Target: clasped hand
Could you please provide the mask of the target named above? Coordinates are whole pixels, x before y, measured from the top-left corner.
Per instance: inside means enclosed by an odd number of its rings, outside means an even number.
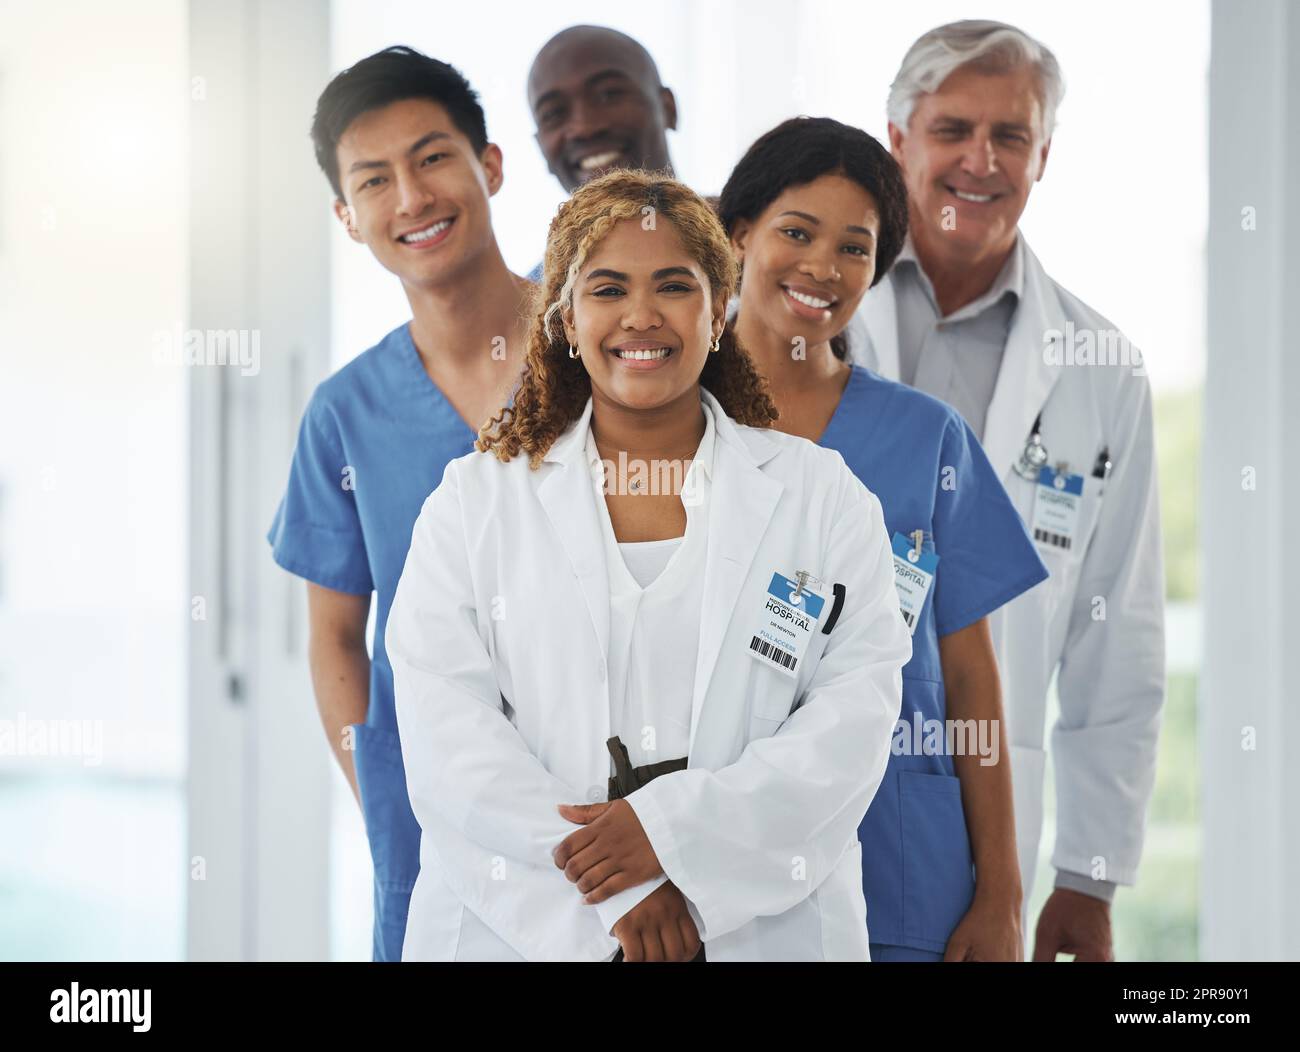
[[[579,805],[558,804],[560,816],[580,826],[552,851],[555,864],[584,897],[583,902],[593,905],[663,874],[661,864],[634,810],[624,799],[610,802]],[[699,950],[698,931],[679,890],[670,881],[652,892],[613,926],[613,933],[624,950],[624,961],[690,961]]]

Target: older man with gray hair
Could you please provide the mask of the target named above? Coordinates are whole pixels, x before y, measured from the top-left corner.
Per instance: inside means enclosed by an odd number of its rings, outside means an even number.
[[[1113,960],[1110,903],[1117,885],[1135,883],[1155,769],[1157,737],[1164,696],[1163,577],[1150,388],[1140,356],[1108,321],[1051,280],[1017,228],[1032,188],[1043,176],[1063,87],[1058,61],[1046,47],[1015,27],[991,21],[964,21],[938,27],[919,38],[904,58],[887,100],[891,149],[903,170],[910,197],[910,236],[890,276],[867,295],[848,337],[856,361],[952,403],[975,431],[1033,535],[1052,576],[990,617],[1007,703],[1017,837],[1024,902],[1031,892],[1041,830],[1048,688],[1055,675],[1060,711],[1051,734],[1057,793],[1056,881],[1036,926],[1033,959],[1054,960],[1059,951],[1083,960]]]

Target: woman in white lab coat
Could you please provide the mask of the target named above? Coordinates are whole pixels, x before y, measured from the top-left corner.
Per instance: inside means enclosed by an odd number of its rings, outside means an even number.
[[[579,187],[552,222],[525,372],[512,404],[483,427],[476,452],[452,462],[420,514],[386,628],[408,791],[422,830],[420,873],[412,895],[403,960],[868,960],[869,953],[857,828],[884,773],[910,644],[894,588],[890,548],[878,502],[832,451],[767,428],[776,412],[748,357],[723,323],[736,278],[729,242],[708,205],[685,186],[653,174],[619,170]]]

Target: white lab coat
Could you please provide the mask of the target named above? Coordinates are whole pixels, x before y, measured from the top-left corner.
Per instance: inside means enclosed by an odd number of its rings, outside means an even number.
[[[666,873],[689,902],[709,960],[867,960],[869,956],[857,828],[882,778],[901,701],[901,670],[912,650],[896,598],[891,557],[879,502],[849,471],[837,453],[777,432],[736,425],[706,390],[717,425],[700,640],[694,685],[688,770],[659,777],[628,797]],[[421,869],[411,899],[403,959],[608,960],[619,947],[610,926],[555,866],[550,853],[576,826],[559,817],[554,805],[607,800],[610,712],[608,675],[609,593],[595,491],[584,447],[591,401],[579,420],[556,441],[536,472],[522,455],[505,464],[478,452],[453,461],[421,512],[388,621],[385,639],[394,670],[397,717],[411,803],[422,828]],[[829,610],[833,583],[846,585],[845,605],[831,634],[814,634],[796,681],[758,663],[748,647],[772,573],[801,571],[821,579]]]
[[[1042,830],[1046,700],[1055,671],[1061,712],[1051,737],[1056,776],[1057,830],[1053,866],[1121,884],[1134,884],[1144,836],[1146,809],[1154,785],[1157,739],[1165,685],[1164,584],[1150,384],[1144,373],[1124,365],[1061,364],[1045,351],[1048,331],[1115,330],[1111,323],[1051,280],[1026,243],[1024,293],[1013,319],[987,418],[983,446],[1027,524],[1031,523],[1036,485],[1014,471],[1037,415],[1042,412],[1042,438],[1052,467],[1062,460],[1085,478],[1078,536],[1070,553],[1039,545],[1051,577],[993,614],[990,621],[999,661],[1010,740],[1017,840],[1025,903],[1029,900]],[[854,359],[888,378],[899,379],[897,309],[891,277],[866,294],[847,336]],[[1091,477],[1096,460],[1105,446],[1114,465],[1108,481]]]

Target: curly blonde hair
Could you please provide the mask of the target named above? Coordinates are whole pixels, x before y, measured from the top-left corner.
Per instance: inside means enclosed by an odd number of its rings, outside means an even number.
[[[620,221],[652,215],[672,223],[684,246],[707,276],[714,304],[728,302],[734,291],[738,275],[729,240],[712,208],[690,188],[656,171],[614,170],[581,186],[561,205],[550,226],[534,318],[529,334],[521,379],[512,406],[504,407],[481,427],[475,447],[507,461],[521,452],[527,453],[535,470],[555,440],[581,415],[592,390],[586,369],[568,357],[568,341],[557,315],[572,307],[577,276],[592,252]],[[723,330],[718,351],[709,353],[699,380],[717,399],[728,416],[740,423],[764,428],[778,417],[764,380],[729,325]]]

